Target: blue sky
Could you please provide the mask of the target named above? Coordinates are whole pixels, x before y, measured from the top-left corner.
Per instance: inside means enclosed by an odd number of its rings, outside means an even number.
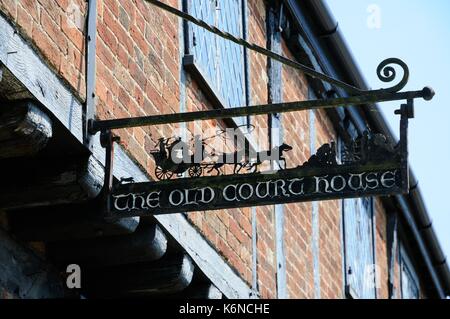
[[[409,141],[410,149],[410,162],[420,185],[427,209],[446,255],[450,257],[450,194],[448,184],[450,180],[450,18],[450,1],[446,0],[378,0],[325,0],[335,16],[353,54],[369,84],[374,89],[383,87],[375,72],[377,65],[386,58],[397,57],[408,63],[411,75],[409,83],[404,90],[419,90],[426,86],[432,86],[436,92],[435,98],[430,102],[416,99],[415,118],[410,121]],[[380,105],[386,118],[394,131],[398,133],[399,118],[393,114],[399,103],[382,103]],[[372,8],[379,10],[379,19],[373,19],[373,13]]]

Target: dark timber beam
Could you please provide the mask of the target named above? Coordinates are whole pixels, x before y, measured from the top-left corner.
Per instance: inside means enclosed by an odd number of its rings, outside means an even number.
[[[30,250],[17,243],[4,231],[0,228],[0,286],[17,298],[30,299],[53,298],[63,298],[67,296],[67,291],[64,289],[65,279],[61,277],[58,272],[39,258]]]
[[[100,209],[98,204],[89,202],[84,204],[66,205],[62,205],[50,207],[38,207],[30,209],[13,211],[9,213],[9,225],[14,236],[24,241],[41,241],[50,242],[66,240],[77,240],[107,236],[126,235],[135,232],[139,224],[140,218],[126,218],[115,221],[106,222],[99,213]]]
[[[52,136],[53,132],[51,119],[31,100],[26,101],[12,102],[0,106],[0,159],[11,158],[34,155],[44,148]]]
[[[165,254],[167,247],[167,240],[163,232],[157,224],[140,225],[134,233],[128,235],[104,237],[77,241],[65,241],[54,243],[48,246],[49,258],[53,261],[63,266],[74,263],[84,266],[91,267],[109,266],[154,261],[159,259]]]
[[[181,253],[175,253],[166,256],[155,262],[131,265],[122,267],[105,268],[89,272],[85,278],[84,286],[87,289],[88,295],[94,297],[99,296],[103,297],[122,296],[138,296],[140,297],[179,293],[189,286],[192,280],[195,266],[192,260],[187,254]]]
[[[223,294],[217,287],[210,283],[195,283],[193,282],[190,286],[180,293],[172,296],[168,296],[169,298],[178,299],[223,299]]]
[[[96,197],[102,188],[104,171],[102,165],[92,157],[74,158],[68,158],[64,157],[60,158],[53,157],[53,158],[30,161],[25,159],[21,160],[9,160],[0,163],[0,173],[2,177],[2,182],[0,185],[0,209],[16,209],[21,208],[83,202]]]

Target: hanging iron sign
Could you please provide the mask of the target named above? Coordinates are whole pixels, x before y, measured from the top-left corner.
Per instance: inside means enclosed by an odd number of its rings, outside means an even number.
[[[197,211],[201,211],[275,204],[372,196],[401,194],[409,192],[409,180],[407,136],[408,120],[414,116],[413,105],[414,99],[421,98],[431,101],[435,91],[427,87],[419,91],[398,92],[408,83],[409,71],[405,63],[398,59],[393,58],[382,61],[377,70],[378,77],[384,82],[392,82],[396,76],[396,71],[390,64],[400,66],[404,72],[403,77],[399,83],[391,88],[365,91],[354,88],[350,97],[294,102],[174,114],[157,115],[131,118],[89,121],[89,130],[91,134],[101,131],[101,142],[106,151],[105,181],[102,193],[106,201],[105,218],[116,218]],[[134,183],[131,178],[127,183],[115,183],[113,178],[114,138],[110,130],[115,129],[201,120],[230,118],[234,117],[273,113],[280,113],[340,106],[360,105],[397,100],[407,100],[396,113],[400,115],[400,142],[394,147],[387,141],[385,136],[368,132],[341,147],[339,161],[335,143],[325,144],[304,164],[294,168],[284,169],[274,172],[259,172],[259,167],[263,160],[258,152],[252,161],[246,154],[243,161],[226,162],[222,161],[203,162],[205,151],[202,142],[193,154],[188,154],[180,163],[168,155],[183,142],[179,138],[171,142],[160,138],[159,149],[151,153],[156,163],[155,175],[160,182]],[[286,162],[283,153],[291,151],[291,146],[284,144],[266,152],[272,155],[271,161]],[[205,173],[220,172],[221,167],[228,164],[234,165],[233,175],[204,176]],[[220,154],[219,158],[237,158],[238,152],[230,154]],[[333,79],[334,86],[349,87],[344,83]],[[173,179],[174,174],[181,178]],[[194,161],[199,156],[201,161]],[[328,78],[321,79],[330,82]],[[187,174],[188,178],[182,178]]]
[[[270,173],[256,173],[184,178],[173,180],[168,179],[157,182],[119,184],[114,187],[108,197],[108,208],[111,218],[119,217],[140,216],[195,211],[201,211],[297,202],[378,195],[385,195],[403,193],[407,191],[405,180],[407,165],[403,160],[401,143],[395,148],[390,147],[383,135],[378,134],[372,135],[367,134],[345,146],[340,164],[337,160],[335,143],[325,144],[305,163],[298,167]]]
[[[348,167],[344,170],[336,168],[334,174],[326,175],[316,175],[317,170],[292,169],[273,174],[253,174],[249,176],[244,175],[202,178],[202,184],[210,182],[209,185],[198,185],[198,179],[184,179],[179,181],[175,180],[165,182],[137,183],[119,186],[110,196],[110,212],[118,217],[145,215],[167,214],[181,212],[202,211],[242,207],[247,207],[307,201],[358,197],[374,195],[385,195],[399,193],[403,193],[401,185],[401,169],[393,165],[390,169],[385,169],[373,167],[365,169],[361,167],[353,170]]]
[[[175,181],[144,183],[137,183],[119,186],[110,196],[110,212],[117,217],[164,214],[182,212],[215,210],[219,209],[256,206],[318,200],[322,200],[402,193],[400,168],[380,169],[373,168],[361,171],[361,167],[357,170],[345,171],[337,169],[335,175],[305,175],[301,169],[293,169],[273,174],[266,175],[262,174],[249,176],[243,176],[205,177],[202,182],[211,182],[210,186],[198,186],[198,180],[186,179]]]

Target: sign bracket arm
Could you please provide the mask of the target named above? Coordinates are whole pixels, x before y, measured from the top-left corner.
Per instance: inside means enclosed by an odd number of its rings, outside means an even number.
[[[127,128],[188,122],[203,120],[223,119],[244,116],[291,112],[308,110],[371,104],[390,101],[405,101],[395,113],[400,116],[400,141],[395,147],[387,143],[385,136],[381,134],[365,135],[354,140],[349,146],[350,153],[345,163],[340,164],[336,162],[334,143],[324,145],[304,164],[272,174],[263,174],[256,172],[242,175],[238,174],[227,176],[207,176],[200,184],[211,182],[213,186],[208,186],[200,190],[202,200],[206,206],[212,202],[217,194],[217,203],[201,209],[207,210],[219,207],[246,207],[245,205],[258,205],[283,202],[287,203],[323,199],[359,197],[369,195],[405,194],[409,192],[408,136],[408,120],[414,117],[414,99],[421,98],[429,102],[435,95],[433,89],[426,87],[421,90],[401,92],[408,80],[409,71],[405,63],[397,59],[387,59],[380,64],[377,70],[378,78],[385,83],[395,81],[396,71],[389,63],[401,66],[405,74],[398,84],[385,89],[351,92],[345,97],[301,101],[192,112],[155,115],[128,118],[100,120],[91,119],[88,124],[89,133],[93,135],[100,132],[100,142],[105,151],[105,174],[101,197],[104,201],[104,218],[108,220],[126,216],[137,216],[150,214],[164,214],[178,211],[176,205],[187,199],[186,205],[192,204],[188,196],[178,190],[184,184],[186,189],[191,189],[190,183],[199,183],[195,178],[202,175],[202,164],[172,168],[165,168],[161,161],[160,172],[169,170],[170,174],[161,179],[155,169],[156,176],[161,182],[136,183],[130,178],[115,183],[113,174],[114,152],[114,143],[121,139],[113,135],[111,130]],[[278,198],[281,194],[286,198],[271,199],[266,202],[252,197],[254,194],[253,187],[250,194],[243,192],[248,188],[265,182]],[[236,179],[245,180],[238,192],[244,201],[237,203],[228,202],[228,191]],[[192,169],[191,177],[170,182],[172,174]],[[168,146],[164,144],[159,146],[162,152],[153,154],[157,163],[159,158],[167,155],[164,149]],[[171,197],[162,199],[164,207],[160,205],[160,194],[171,191]],[[149,192],[145,199],[139,189],[147,191],[156,187],[159,191]],[[183,206],[184,211],[198,211],[198,206],[188,208]],[[293,148],[284,144],[284,152]],[[359,178],[360,184],[355,184],[355,178]],[[287,189],[283,187],[286,183],[290,183]],[[364,190],[359,185],[365,182]],[[132,200],[131,207],[127,201]],[[127,211],[122,213],[122,207]],[[136,201],[140,203],[137,208]]]

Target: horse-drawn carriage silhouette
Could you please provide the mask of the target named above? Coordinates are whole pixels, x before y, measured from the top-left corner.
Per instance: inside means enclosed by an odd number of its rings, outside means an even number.
[[[201,162],[196,162],[194,156],[196,154],[190,155],[190,159],[186,161],[181,158],[175,158],[172,156],[176,148],[182,151],[184,146],[187,145],[179,137],[175,138],[171,138],[167,139],[163,138],[159,139],[159,149],[149,153],[154,157],[156,165],[155,172],[156,177],[160,180],[166,180],[170,179],[175,175],[181,177],[187,171],[190,177],[198,177],[202,175],[204,167]]]
[[[257,172],[260,165],[269,158],[274,159],[279,163],[281,169],[286,166],[286,161],[282,153],[292,150],[292,147],[286,144],[275,147],[270,150],[262,152],[256,152],[253,159],[250,158],[248,152],[242,151],[237,151],[233,153],[216,153],[215,150],[209,153],[205,151],[205,140],[201,140],[196,137],[198,143],[194,143],[194,150],[191,155],[189,147],[180,137],[172,137],[168,139],[160,138],[158,144],[158,149],[154,151],[150,152],[156,162],[155,174],[158,180],[169,180],[175,175],[181,178],[186,172],[191,178],[200,177],[205,172],[209,173],[216,171],[217,175],[221,174],[220,169],[226,165],[234,165],[233,173],[238,174],[241,170],[245,168],[249,171]],[[217,157],[216,161],[205,162],[205,159]],[[281,162],[284,162],[284,167],[281,166]]]

